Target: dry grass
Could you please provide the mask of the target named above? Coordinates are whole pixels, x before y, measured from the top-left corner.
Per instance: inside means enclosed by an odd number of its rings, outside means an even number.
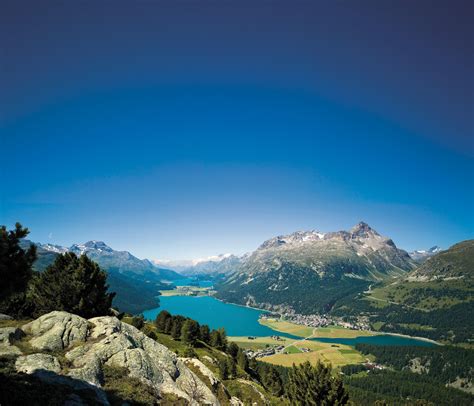
[[[300,337],[307,337],[311,335],[314,328],[295,324],[290,322],[273,319],[263,319],[258,321],[259,323],[277,331],[286,333]]]
[[[313,337],[318,338],[353,338],[361,336],[372,336],[377,334],[372,332],[364,330],[353,330],[342,327],[336,326],[329,327],[322,327],[315,329]]]
[[[262,361],[268,362],[277,365],[291,367],[293,363],[299,364],[309,360],[312,364],[316,364],[319,361],[326,363],[331,363],[333,367],[340,367],[344,365],[361,363],[365,361],[365,357],[351,347],[338,344],[323,343],[306,340],[297,343],[297,348],[307,348],[311,349],[311,352],[304,353],[282,354],[277,354],[270,356],[261,358]]]

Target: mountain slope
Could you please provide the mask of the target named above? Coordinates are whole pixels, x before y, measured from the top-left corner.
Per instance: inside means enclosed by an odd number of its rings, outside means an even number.
[[[412,335],[420,335],[435,339],[458,342],[462,342],[474,338],[474,322],[471,315],[474,310],[474,240],[468,240],[454,245],[450,248],[431,257],[416,269],[403,277],[395,280],[376,285],[360,297],[348,299],[346,303],[335,309],[336,313],[344,314],[353,313],[366,313],[371,314],[372,321],[382,323],[384,330],[406,333]]]
[[[292,309],[301,313],[312,313],[320,311],[329,311],[337,301],[348,295],[363,291],[372,282],[403,275],[414,267],[414,263],[406,252],[397,248],[391,239],[382,236],[365,223],[361,222],[349,231],[323,233],[315,231],[303,232],[296,232],[287,236],[278,236],[264,242],[261,246],[242,262],[238,270],[223,283],[217,285],[218,297],[232,302],[265,307],[284,307],[288,310]]]
[[[380,300],[384,300],[403,305],[426,310],[430,310],[449,307],[455,304],[472,300],[472,290],[474,286],[474,240],[469,240],[456,244],[447,250],[434,255],[413,271],[396,281],[374,288],[368,297]]]
[[[114,272],[123,273],[132,278],[136,278],[148,280],[155,282],[166,280],[180,279],[182,276],[172,270],[160,268],[156,266],[150,261],[146,259],[142,260],[134,256],[127,251],[115,251],[103,242],[99,241],[89,241],[83,244],[74,244],[68,250],[78,255],[85,254],[91,259],[95,261],[104,269],[110,272]]]
[[[409,275],[409,280],[424,280],[431,281],[435,280],[464,279],[473,279],[474,275],[474,240],[468,240],[454,245],[447,250],[439,252],[438,254],[430,258]]]

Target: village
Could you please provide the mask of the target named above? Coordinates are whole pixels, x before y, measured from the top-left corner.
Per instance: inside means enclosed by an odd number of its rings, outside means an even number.
[[[274,346],[269,345],[269,346],[263,349],[248,349],[243,352],[250,358],[261,358],[269,356],[276,354],[287,354],[292,353],[288,350],[288,346],[280,345],[272,345]],[[301,347],[303,348],[296,347],[298,351],[304,353],[311,352],[310,348]],[[278,341],[278,339],[273,337],[279,337],[277,336],[272,336],[273,340],[274,339]],[[252,337],[247,337],[250,339]]]
[[[296,324],[315,328],[320,327],[326,327],[332,325],[354,330],[370,330],[370,325],[365,318],[359,318],[356,320],[349,322],[337,317],[333,317],[326,315],[315,314],[305,315],[294,313],[287,313],[283,314],[273,313],[262,313],[259,318],[262,320],[271,319],[281,319]]]

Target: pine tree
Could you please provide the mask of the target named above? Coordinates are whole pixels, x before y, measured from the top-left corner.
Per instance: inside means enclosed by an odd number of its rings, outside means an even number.
[[[37,275],[33,280],[31,288],[31,294],[32,300],[35,304],[35,317],[55,310],[61,310],[70,312],[86,318],[109,314],[110,307],[115,293],[107,293],[108,287],[106,283],[107,274],[94,262],[85,255],[78,257],[73,253],[65,253],[57,257],[54,263],[42,273]]]
[[[211,343],[210,342],[210,330],[208,325],[204,325],[200,326],[200,339],[207,344]]]
[[[239,351],[239,347],[238,346],[235,342],[231,342],[227,347],[227,353],[232,357],[235,359],[236,358]]]
[[[181,340],[185,343],[191,346],[195,346],[196,343],[199,337],[199,325],[196,321],[191,319],[187,319],[183,324],[181,330]]]
[[[239,347],[238,352],[236,357],[237,363],[242,370],[247,371],[249,366],[248,359],[247,357],[241,349]]]
[[[218,330],[212,330],[210,334],[210,345],[215,348],[221,348],[222,344],[221,336]]]
[[[154,323],[157,328],[158,331],[164,333],[166,332],[166,325],[168,320],[172,318],[171,314],[167,311],[163,309],[157,316]]]
[[[227,360],[218,360],[219,375],[220,375],[221,380],[227,380],[228,378],[228,365],[226,361]]]
[[[185,318],[182,316],[178,315],[172,317],[172,324],[170,333],[172,337],[176,340],[181,338],[181,331]]]
[[[7,231],[5,226],[0,226],[0,310],[15,313],[21,309],[16,308],[25,302],[25,293],[29,282],[33,274],[32,266],[37,257],[36,254],[36,246],[31,245],[26,251],[20,247],[20,240],[28,235],[29,231],[27,228],[23,228],[20,223],[16,223],[14,230]],[[13,301],[17,303],[12,306]]]
[[[319,362],[314,368],[308,361],[298,366],[293,365],[292,369],[288,372],[288,383],[286,389],[286,393],[291,405],[300,406],[317,406],[321,405],[334,406],[344,405],[348,404],[348,395],[342,384],[340,379],[332,376],[332,371],[330,366],[326,366]]]
[[[165,334],[171,334],[172,327],[173,325],[173,321],[172,317],[166,319],[164,331]]]
[[[269,366],[266,370],[265,374],[263,376],[263,384],[266,389],[275,396],[280,396],[283,391],[283,384],[279,373],[273,366]]]
[[[228,374],[230,378],[235,379],[237,376],[237,368],[235,360],[231,357],[228,357],[226,361],[227,365]]]
[[[220,335],[220,339],[221,345],[219,349],[223,350],[221,351],[226,351],[227,347],[227,336],[226,332],[224,328],[219,328],[218,331]]]

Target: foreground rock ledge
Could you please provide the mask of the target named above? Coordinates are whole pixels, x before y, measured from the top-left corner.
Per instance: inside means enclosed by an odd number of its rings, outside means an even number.
[[[33,373],[49,381],[54,380],[51,376],[57,374],[59,383],[67,383],[63,378],[70,377],[74,383],[78,380],[100,390],[103,380],[103,367],[107,366],[124,368],[130,377],[136,378],[156,391],[157,395],[170,394],[185,399],[191,404],[198,404],[191,393],[199,392],[199,404],[219,405],[219,401],[208,387],[172,352],[134,327],[120,321],[114,317],[97,317],[88,320],[66,312],[55,311],[42,316],[22,327],[31,348],[39,353],[18,357],[15,368],[20,372]],[[58,353],[68,364],[66,369],[60,362]],[[107,404],[106,396],[99,396],[101,403]],[[40,354],[46,350],[51,354]],[[193,392],[188,391],[192,386]]]

